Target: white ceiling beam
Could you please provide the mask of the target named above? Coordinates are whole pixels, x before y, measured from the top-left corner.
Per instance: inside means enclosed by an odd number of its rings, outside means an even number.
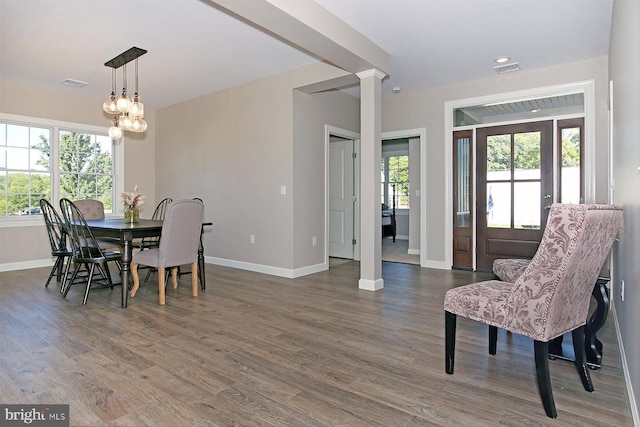
[[[208,0],[234,15],[249,22],[321,59],[352,73],[356,73],[371,69],[377,69],[390,75],[390,55],[370,40],[312,0]]]

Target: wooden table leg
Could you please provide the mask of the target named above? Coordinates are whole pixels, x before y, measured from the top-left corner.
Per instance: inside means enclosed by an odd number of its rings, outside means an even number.
[[[123,239],[121,247],[121,282],[122,300],[121,304],[122,308],[127,308],[128,294],[129,273],[130,269],[130,265],[132,258],[132,249],[131,240]]]

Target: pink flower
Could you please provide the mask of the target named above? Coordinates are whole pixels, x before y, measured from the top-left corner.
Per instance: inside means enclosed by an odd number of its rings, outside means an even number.
[[[120,193],[123,201],[123,205],[129,207],[133,207],[143,205],[145,196],[140,194],[136,185],[133,192],[126,192]]]

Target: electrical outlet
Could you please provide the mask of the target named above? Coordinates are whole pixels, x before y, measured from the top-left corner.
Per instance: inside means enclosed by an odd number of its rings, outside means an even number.
[[[317,238],[318,237],[314,236],[312,238],[312,245],[315,246],[317,245]]]
[[[625,290],[625,284],[624,280],[621,280],[620,294],[621,302],[624,302]]]
[[[249,239],[251,244],[255,244],[255,235],[251,234],[253,235],[250,235],[250,239]]]

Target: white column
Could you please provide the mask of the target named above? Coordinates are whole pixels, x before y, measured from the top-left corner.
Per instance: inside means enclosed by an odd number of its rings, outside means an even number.
[[[361,168],[360,219],[361,230],[360,235],[360,260],[361,270],[359,284],[360,289],[375,291],[384,288],[384,280],[382,280],[381,203],[381,81],[387,75],[376,69],[371,69],[357,74],[360,79],[361,105],[361,139],[360,164]]]

